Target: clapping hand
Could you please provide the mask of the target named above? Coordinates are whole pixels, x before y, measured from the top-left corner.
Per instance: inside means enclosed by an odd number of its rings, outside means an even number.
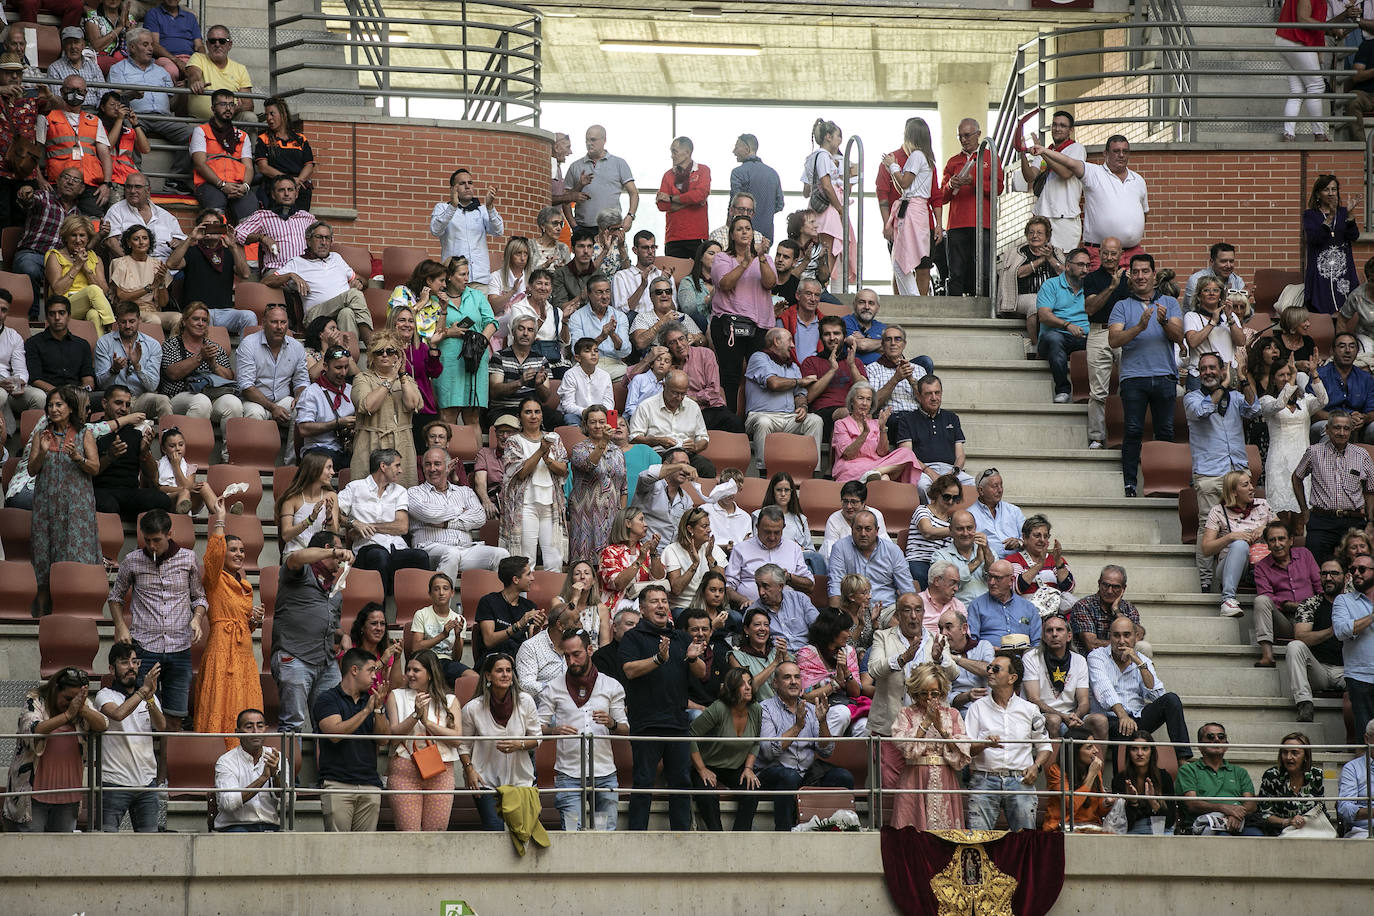
[[[427,714],[430,702],[430,695],[427,693],[416,693],[414,700],[414,710],[418,719],[423,720]]]
[[[154,664],[149,670],[140,689],[140,693],[145,701],[150,700],[156,695],[161,671],[161,662]]]

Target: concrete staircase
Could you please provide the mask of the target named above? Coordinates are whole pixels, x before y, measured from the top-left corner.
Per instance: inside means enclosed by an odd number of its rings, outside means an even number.
[[[996,466],[1004,475],[1007,497],[1026,513],[1045,512],[1078,580],[1079,597],[1093,593],[1098,570],[1109,562],[1128,569],[1128,597],[1139,609],[1165,686],[1182,697],[1191,730],[1212,719],[1225,724],[1232,742],[1278,743],[1289,731],[1302,730],[1316,743],[1343,743],[1344,730],[1339,699],[1318,699],[1315,722],[1298,724],[1280,649],[1278,669],[1256,669],[1251,618],[1220,618],[1215,597],[1199,593],[1192,546],[1181,545],[1176,499],[1123,499],[1118,452],[1086,449],[1086,405],[1054,405],[1049,370],[1043,361],[1022,359],[1020,319],[989,319],[987,300],[884,296],[879,318],[907,329],[908,355],[931,354],[944,384],[944,406],[961,415],[971,473]],[[1230,758],[1245,765],[1255,778],[1276,759],[1275,751],[1237,749]],[[1342,754],[1318,755],[1333,772]]]

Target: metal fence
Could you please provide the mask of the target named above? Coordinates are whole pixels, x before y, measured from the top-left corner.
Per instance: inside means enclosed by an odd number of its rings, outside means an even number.
[[[483,122],[540,124],[541,17],[535,7],[498,0],[435,0],[414,8],[413,16],[389,14],[380,0],[344,0],[344,11],[297,12],[298,0],[268,0],[268,34],[270,86],[273,93],[289,97],[303,96],[317,104],[349,101],[355,104],[379,103],[388,112],[391,102],[415,98],[454,100],[462,109],[454,118]]]
[[[829,760],[840,760],[838,744],[863,747],[864,780],[860,789],[817,787],[817,792],[850,793],[864,802],[867,829],[880,829],[891,801],[900,796],[957,795],[966,802],[970,796],[1010,796],[1034,794],[1040,803],[1057,798],[1062,817],[1060,830],[1071,833],[1085,826],[1075,822],[1075,800],[1087,798],[1115,799],[1111,793],[1086,791],[1062,777],[1057,792],[1028,785],[1024,790],[974,790],[957,786],[945,789],[908,789],[883,786],[881,758],[883,744],[907,744],[901,739],[873,736],[825,739],[838,745]],[[805,798],[808,790],[772,789],[672,788],[598,787],[591,766],[598,748],[608,743],[632,746],[636,743],[757,744],[760,738],[661,736],[604,736],[581,734],[538,737],[539,742],[577,741],[579,769],[576,787],[536,786],[541,798],[575,792],[580,795],[581,830],[596,830],[594,816],[598,794],[698,797],[705,795],[726,799],[750,796],[765,800],[788,796]],[[280,776],[258,791],[279,796],[281,829],[296,830],[300,798],[317,799],[332,793],[356,793],[350,789],[333,789],[300,785],[295,765],[306,742],[325,740],[367,741],[381,744],[414,740],[409,736],[371,736],[285,732],[264,735],[270,745],[280,750]],[[112,732],[87,735],[84,795],[93,832],[102,810],[104,786],[104,742],[132,737],[214,740],[245,737],[236,733]],[[1227,744],[1228,751],[1299,748],[1336,767],[1366,752],[1366,746],[1334,744],[1233,744]],[[214,785],[212,764],[206,784],[117,788],[120,793],[170,793],[180,797],[253,790],[251,786]],[[1073,773],[1071,761],[1077,747],[1088,744],[1112,749],[1132,746],[1133,741],[1076,740],[1066,737],[1050,740],[1061,773]],[[382,795],[415,795],[494,796],[495,786],[469,790],[459,780],[455,790],[379,789]],[[1366,779],[1362,795],[1326,794],[1310,802],[1352,802],[1374,813],[1374,779]],[[512,740],[510,735],[447,738],[452,746]],[[41,801],[43,795],[71,792],[75,788],[2,792],[0,799],[29,794]],[[1180,795],[1132,794],[1134,800],[1184,804]],[[1294,796],[1254,796],[1245,802],[1294,802]],[[1239,801],[1233,796],[1191,796],[1193,801],[1227,803]],[[950,739],[921,739],[922,744],[952,744],[971,740],[964,736]],[[1002,746],[1040,744],[1044,741],[1004,739]],[[0,739],[31,738],[30,734],[0,734]],[[1108,785],[1109,764],[1103,763],[1102,776],[1104,786]],[[1374,771],[1374,762],[1364,757],[1367,770]]]

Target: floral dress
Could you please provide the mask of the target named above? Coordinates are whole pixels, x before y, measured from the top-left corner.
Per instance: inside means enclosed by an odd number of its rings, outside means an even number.
[[[1270,766],[1262,775],[1259,796],[1287,798],[1291,801],[1272,801],[1259,803],[1258,810],[1259,817],[1270,817],[1291,818],[1297,815],[1305,815],[1314,805],[1319,806],[1325,811],[1324,803],[1320,801],[1324,796],[1324,782],[1321,768],[1312,766],[1304,774],[1301,793],[1294,793],[1288,774],[1275,766]],[[1264,828],[1276,833],[1277,829],[1266,824]]]
[[[251,708],[261,709],[263,701],[258,669],[254,658],[251,619],[253,608],[253,584],[223,569],[228,544],[223,534],[215,533],[210,536],[203,560],[203,581],[208,607],[209,630],[204,655],[201,663],[194,715],[195,726],[202,732],[234,732],[239,711]],[[228,750],[238,745],[238,738],[225,737]]]
[[[613,614],[624,607],[634,607],[633,601],[624,595],[630,589],[616,590],[613,583],[616,577],[636,563],[639,555],[638,544],[609,544],[601,548],[597,566],[602,592]],[[647,562],[639,565],[639,572],[632,581],[641,583],[650,581],[652,577]]]
[[[607,540],[614,514],[624,506],[627,493],[624,454],[612,443],[607,445],[599,462],[594,464],[590,459],[595,448],[591,440],[583,440],[573,447],[570,458],[572,481],[572,489],[569,501],[569,562],[593,561]]]
[[[501,542],[514,552],[522,542],[521,521],[526,492],[534,474],[516,480],[515,473],[524,463],[527,457],[519,441],[523,436],[518,433],[508,439],[502,454],[503,472],[502,490],[499,502],[500,514],[499,530]],[[555,540],[566,539],[567,535],[564,488],[561,480],[555,480],[551,491],[555,502],[553,514]],[[554,437],[549,455],[556,461],[568,462],[568,455],[561,439]]]
[[[1302,219],[1304,233],[1307,241],[1307,261],[1305,277],[1305,293],[1309,310],[1323,314],[1332,314],[1340,310],[1347,294],[1360,285],[1351,245],[1359,236],[1359,229],[1345,207],[1338,207],[1334,219],[1329,224],[1320,209],[1309,209],[1304,212]]]
[[[79,450],[87,430],[69,427],[62,438],[48,454],[34,481],[34,508],[31,516],[32,534],[32,560],[38,585],[46,588],[52,563],[64,561],[100,565],[102,561],[97,531],[95,498],[91,479],[63,449],[73,439]],[[33,432],[29,449],[41,448],[40,436],[47,425],[38,425]]]
[[[89,728],[84,716],[73,725],[64,725],[46,738],[33,735],[37,725],[51,718],[38,689],[27,692],[21,704],[16,733],[33,736],[18,738],[9,768],[9,792],[25,793],[35,788],[35,783],[53,786],[53,778],[36,778],[48,744],[70,739],[73,733],[84,755]],[[32,819],[32,795],[20,794],[5,798],[3,806],[4,818],[18,824],[28,824]],[[78,773],[73,781],[71,796],[46,794],[38,799],[49,804],[80,803],[82,776]],[[96,710],[92,698],[87,698],[87,707]]]
[[[449,303],[446,297],[431,295],[423,306],[419,304],[418,297],[406,285],[398,285],[388,301],[388,314],[403,306],[411,309],[415,319],[417,331],[423,341],[428,341],[439,328],[441,312]]]

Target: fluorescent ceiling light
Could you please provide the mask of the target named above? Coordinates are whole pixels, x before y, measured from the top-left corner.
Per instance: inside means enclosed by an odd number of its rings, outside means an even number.
[[[667,54],[705,56],[757,56],[761,54],[761,47],[756,45],[665,42],[649,42],[602,40],[599,48],[605,52]]]

